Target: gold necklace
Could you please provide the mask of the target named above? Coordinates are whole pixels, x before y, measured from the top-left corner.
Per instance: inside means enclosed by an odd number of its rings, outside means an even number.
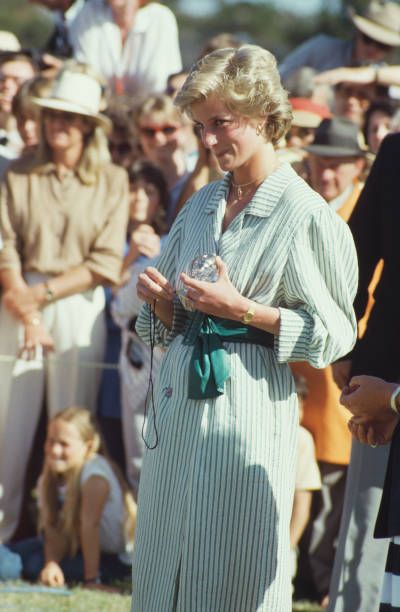
[[[234,182],[231,177],[230,183],[231,189],[235,192],[236,190],[236,197],[234,192],[234,197],[234,198],[238,200],[239,200],[246,196],[251,190],[247,189],[247,190],[242,189],[257,183],[265,179],[261,177],[247,183],[239,184],[234,183]]]

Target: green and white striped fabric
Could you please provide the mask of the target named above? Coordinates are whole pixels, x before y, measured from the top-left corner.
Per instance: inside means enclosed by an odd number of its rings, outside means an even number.
[[[230,176],[209,185],[194,195],[178,216],[157,267],[173,284],[196,256],[205,253],[218,253],[227,266],[230,279],[241,293],[254,301],[281,308],[281,327],[273,350],[256,345],[227,342],[232,372],[223,396],[210,400],[189,400],[187,396],[188,370],[192,347],[181,344],[188,317],[185,309],[176,301],[173,327],[170,332],[157,320],[156,343],[168,348],[156,384],[155,400],[159,445],[145,454],[139,493],[139,507],[133,571],[133,612],[254,612],[289,612],[291,608],[289,529],[294,482],[298,424],[297,401],[288,361],[308,360],[314,367],[323,367],[350,350],[356,338],[356,324],[352,306],[357,283],[357,262],[353,241],[347,226],[288,165],[282,165],[264,181],[244,211],[221,233]],[[149,308],[144,305],[137,321],[137,332],[149,343]],[[150,443],[154,438],[153,422],[149,420],[147,434]]]

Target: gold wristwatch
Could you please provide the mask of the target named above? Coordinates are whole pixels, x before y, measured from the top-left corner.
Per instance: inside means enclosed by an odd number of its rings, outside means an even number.
[[[253,307],[250,304],[250,306],[244,315],[242,315],[241,320],[243,323],[247,325],[248,324],[252,321],[255,315],[255,311]]]

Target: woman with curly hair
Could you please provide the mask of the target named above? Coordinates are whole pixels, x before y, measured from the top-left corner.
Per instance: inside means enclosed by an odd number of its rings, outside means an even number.
[[[293,499],[298,423],[298,410],[295,385],[287,362],[303,360],[322,368],[351,347],[357,334],[352,304],[357,282],[357,265],[353,243],[348,228],[287,164],[278,165],[275,147],[290,127],[291,111],[286,92],[282,89],[274,57],[266,49],[246,44],[238,49],[220,49],[202,58],[191,71],[175,102],[193,119],[205,146],[211,149],[225,175],[193,195],[179,213],[156,267],[149,267],[139,276],[138,294],[146,303],[138,316],[137,331],[146,342],[168,347],[154,389],[155,418],[149,418],[145,436],[149,449],[145,454],[141,476],[133,577],[133,610],[240,611],[287,612],[291,607],[289,526]],[[208,263],[214,262],[213,280],[200,280],[195,272],[206,254]]]

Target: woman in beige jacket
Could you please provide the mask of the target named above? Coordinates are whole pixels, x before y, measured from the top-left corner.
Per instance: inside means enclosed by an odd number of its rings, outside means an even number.
[[[2,287],[2,300],[0,308],[0,377],[2,384],[0,403],[0,481],[5,491],[0,502],[4,517],[0,527],[0,541],[11,537],[18,522],[25,471],[36,426],[44,399],[50,416],[75,403],[94,410],[100,369],[92,366],[102,359],[105,336],[103,315],[104,299],[101,285],[118,282],[127,221],[128,203],[128,186],[125,172],[110,163],[105,134],[109,126],[108,120],[99,112],[101,101],[101,85],[85,67],[74,64],[66,67],[56,80],[49,97],[35,100],[42,110],[42,138],[37,152],[16,162],[8,171],[1,191],[0,212],[0,280]]]

